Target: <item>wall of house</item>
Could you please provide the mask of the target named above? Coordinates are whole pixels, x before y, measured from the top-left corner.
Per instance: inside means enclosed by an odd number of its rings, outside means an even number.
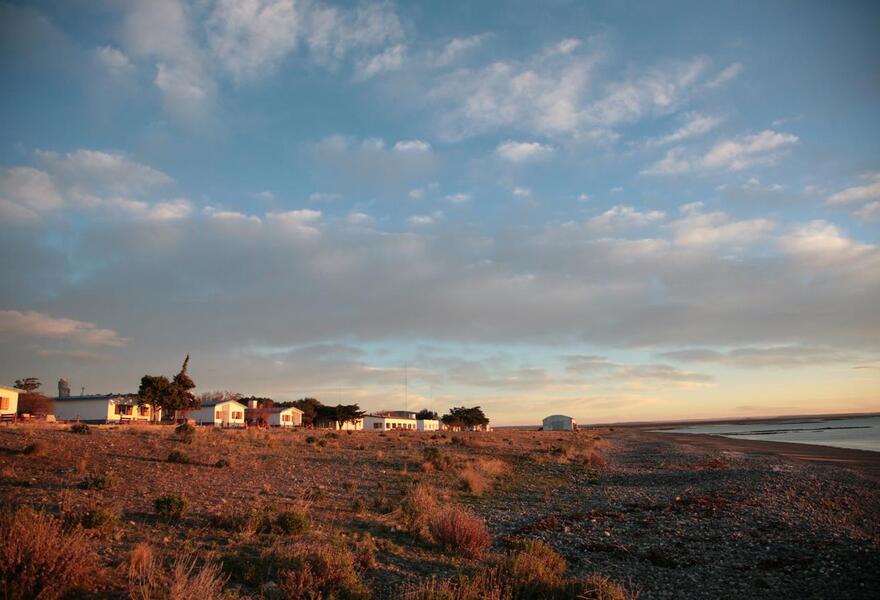
[[[568,417],[548,417],[543,420],[543,429],[551,431],[555,430],[558,431],[567,431],[573,429],[574,421]]]
[[[15,414],[17,411],[19,393],[14,390],[0,387],[0,414]]]
[[[225,401],[217,404],[211,407],[205,407],[191,413],[190,418],[196,419],[196,422],[207,425],[212,424],[216,426],[244,426],[245,422],[245,406],[235,401]]]
[[[364,430],[371,431],[404,430],[417,430],[417,421],[413,419],[398,418],[392,417],[365,416],[363,420],[363,426]]]
[[[294,410],[288,410],[270,414],[268,421],[271,426],[290,427],[300,426],[302,423],[302,413]],[[285,421],[284,416],[289,417],[289,420]]]
[[[425,419],[423,420],[417,420],[417,426],[418,430],[425,431],[436,431],[440,429],[440,424],[439,420]]]
[[[110,418],[111,414],[110,398],[105,399],[92,399],[88,400],[64,399],[56,400],[55,405],[54,414],[57,420],[62,421],[73,421],[77,420],[93,422],[105,422]]]

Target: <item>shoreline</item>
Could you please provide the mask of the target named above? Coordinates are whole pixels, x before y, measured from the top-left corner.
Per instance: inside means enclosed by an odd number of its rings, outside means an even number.
[[[704,449],[738,452],[755,455],[772,455],[796,462],[802,462],[840,466],[857,470],[874,478],[880,479],[880,452],[796,442],[769,441],[735,438],[715,434],[693,433],[675,433],[637,428],[641,436],[692,446]]]

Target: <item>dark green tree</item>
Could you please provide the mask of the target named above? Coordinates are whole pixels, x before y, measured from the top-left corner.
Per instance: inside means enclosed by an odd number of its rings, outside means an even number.
[[[440,418],[437,413],[433,411],[426,409],[421,409],[416,415],[416,419],[421,420],[436,420]]]
[[[449,413],[443,416],[441,420],[444,424],[450,427],[459,427],[466,428],[488,426],[489,420],[478,405],[477,407],[457,407],[450,409]]]
[[[138,391],[138,405],[149,405],[151,408],[151,419],[156,421],[158,413],[158,409],[168,405],[171,394],[171,382],[167,377],[161,376],[143,375]]]
[[[32,377],[21,379],[15,380],[15,388],[22,390],[28,393],[32,393],[37,391],[41,387],[41,383],[39,379]]]
[[[316,399],[308,397],[288,403],[286,402],[281,404],[282,407],[291,406],[303,411],[302,424],[305,426],[313,425],[316,417],[317,417],[319,407],[323,407],[322,403]]]
[[[200,406],[199,400],[192,391],[196,386],[187,373],[189,358],[187,354],[180,371],[169,381],[168,377],[145,375],[142,379],[138,394],[138,405],[150,404],[152,408],[154,417],[157,413],[156,408],[160,409],[168,415],[173,415],[178,412],[185,413]]]

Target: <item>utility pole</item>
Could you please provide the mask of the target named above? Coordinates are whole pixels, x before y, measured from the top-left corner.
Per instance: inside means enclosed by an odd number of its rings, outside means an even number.
[[[404,379],[405,387],[405,411],[409,412],[408,411],[408,363],[405,363],[405,375]]]

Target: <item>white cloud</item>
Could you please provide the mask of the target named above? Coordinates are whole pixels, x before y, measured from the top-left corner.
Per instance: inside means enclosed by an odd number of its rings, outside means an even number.
[[[99,64],[110,73],[115,76],[119,76],[127,74],[133,71],[134,67],[127,55],[118,49],[111,46],[102,46],[94,50],[95,57]]]
[[[419,140],[402,140],[395,143],[394,150],[401,152],[431,152],[431,146],[429,143]]]
[[[0,171],[0,200],[3,204],[5,213],[10,217],[17,216],[17,220],[31,220],[39,213],[55,209],[61,206],[63,200],[52,179],[48,173],[31,167],[11,167]]]
[[[266,223],[278,228],[292,239],[307,240],[315,238],[320,235],[319,222],[322,216],[321,211],[306,209],[301,209],[282,212],[271,212],[266,214]]]
[[[582,193],[577,196],[578,201],[582,202],[586,202],[590,201],[591,198],[589,194],[585,193]]]
[[[441,211],[437,211],[429,215],[415,215],[411,216],[407,219],[407,223],[412,226],[421,227],[433,226],[443,219],[445,215]]]
[[[349,10],[318,4],[312,6],[308,15],[309,25],[305,30],[307,46],[315,59],[326,64],[335,64],[354,52],[364,53],[372,49],[385,47],[394,48],[405,35],[400,21],[391,4],[382,2],[369,4],[362,4],[357,9]]]
[[[730,244],[739,245],[750,244],[765,237],[774,229],[775,225],[771,220],[760,218],[737,220],[733,220],[726,214],[722,212],[702,213],[701,208],[701,203],[692,203],[681,207],[682,217],[670,223],[670,227],[673,232],[676,244],[683,246],[700,246]]]
[[[356,79],[361,80],[365,80],[373,77],[381,73],[399,70],[402,66],[406,58],[406,46],[402,44],[398,44],[384,49],[383,51],[368,58],[364,59],[358,61],[356,67]]]
[[[523,198],[531,196],[531,190],[526,187],[513,187],[512,194],[517,197],[521,197]]]
[[[260,75],[272,69],[289,53],[296,47],[302,23],[294,0],[218,0],[207,22],[208,42],[213,53],[223,67],[237,80],[246,80]]]
[[[602,214],[591,219],[588,223],[589,227],[598,230],[605,231],[644,227],[660,222],[665,219],[665,213],[661,211],[647,211],[641,212],[630,206],[623,206],[619,205],[613,207]]]
[[[640,172],[646,175],[671,175],[700,170],[720,170],[739,171],[751,166],[775,164],[791,147],[799,142],[798,136],[768,130],[755,134],[745,135],[716,143],[705,156],[686,155],[682,147],[676,147],[668,150],[664,158]]]
[[[489,36],[489,34],[482,34],[465,37],[452,38],[439,53],[428,53],[428,63],[435,67],[440,67],[447,66],[459,59],[462,55],[471,50],[480,46]]]
[[[723,69],[717,76],[708,82],[707,82],[706,87],[711,88],[717,88],[734,79],[740,75],[744,69],[743,64],[736,62]]]
[[[258,217],[254,215],[248,215],[238,211],[222,210],[211,206],[207,206],[201,211],[209,218],[218,221],[232,223],[230,224],[241,225],[247,224],[254,225],[258,225],[262,224],[262,220]],[[181,214],[181,217],[186,217],[188,213]]]
[[[467,193],[456,193],[445,196],[445,200],[453,204],[461,204],[469,202],[471,199],[471,194]]]
[[[174,180],[166,174],[154,168],[131,159],[124,154],[86,149],[80,149],[75,151],[61,154],[53,151],[36,150],[35,155],[37,162],[57,179],[70,185],[80,187],[98,188],[124,194],[133,194],[140,193],[152,188],[171,184]]]
[[[865,176],[870,182],[861,186],[853,186],[833,194],[827,198],[826,203],[830,205],[837,205],[848,204],[870,200],[880,199],[880,173],[872,173]]]
[[[743,347],[725,351],[710,349],[691,349],[666,352],[661,355],[665,358],[686,362],[700,362],[724,364],[742,368],[792,368],[809,367],[826,364],[859,362],[861,356],[850,351],[821,346],[786,345],[782,346],[758,347]]]
[[[341,194],[336,193],[324,192],[314,192],[309,195],[308,200],[314,203],[321,203],[334,202],[342,198]]]
[[[546,159],[553,155],[555,150],[552,146],[536,142],[505,141],[497,146],[495,150],[496,155],[506,161],[514,163],[522,163],[538,161]]]
[[[869,266],[873,278],[880,277],[880,253],[877,246],[859,243],[845,236],[839,227],[826,221],[815,220],[805,225],[796,227],[778,240],[778,245],[782,251],[807,265],[823,267],[828,266],[838,266],[844,263],[864,265]]]
[[[374,220],[371,216],[363,212],[355,211],[350,211],[346,218],[346,222],[350,225],[355,226],[368,226],[373,224]]]
[[[874,201],[866,204],[862,207],[854,211],[853,215],[864,221],[876,221],[880,220],[880,201]]]
[[[0,334],[21,337],[46,338],[50,339],[65,340],[75,343],[91,346],[104,346],[121,347],[127,345],[129,340],[121,337],[113,330],[99,328],[93,323],[64,318],[56,318],[44,313],[33,311],[0,310]]]
[[[686,116],[687,121],[677,130],[665,136],[648,140],[646,145],[651,146],[666,145],[678,143],[688,139],[702,135],[717,128],[723,120],[718,117],[704,115],[697,113],[691,113]]]

